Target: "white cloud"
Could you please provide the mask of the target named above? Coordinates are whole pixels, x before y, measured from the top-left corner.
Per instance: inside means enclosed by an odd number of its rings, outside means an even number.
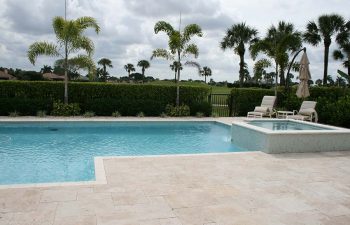
[[[297,29],[303,30],[307,21],[316,19],[322,13],[338,13],[349,18],[348,10],[350,2],[345,0],[321,1],[291,1],[267,0],[262,2],[258,0],[241,1],[237,0],[195,0],[191,1],[179,0],[164,0],[160,1],[152,0],[68,0],[68,18],[76,18],[82,16],[91,16],[96,18],[102,28],[99,36],[90,31],[86,33],[94,40],[96,49],[94,57],[96,61],[104,56],[113,60],[114,68],[109,70],[112,75],[122,76],[127,75],[122,66],[127,63],[132,63],[136,66],[138,60],[149,59],[154,48],[167,48],[167,37],[163,34],[154,34],[153,28],[155,23],[160,20],[169,21],[174,27],[178,26],[180,11],[182,15],[182,24],[197,23],[203,28],[203,37],[194,39],[200,50],[200,55],[197,60],[201,65],[211,67],[213,71],[212,79],[219,80],[227,80],[231,82],[238,78],[239,58],[230,50],[223,52],[219,46],[227,28],[236,22],[245,22],[249,25],[257,28],[261,36],[265,35],[266,29],[280,20],[283,20],[294,23]],[[44,57],[40,57],[35,68],[26,59],[26,52],[30,44],[38,40],[44,40],[55,41],[51,25],[53,16],[64,16],[64,1],[48,0],[0,0],[0,27],[1,31],[0,40],[0,66],[20,68],[31,70],[39,70],[42,65],[47,64],[52,65],[55,59]],[[306,45],[311,63],[312,74],[314,79],[321,78],[323,73],[323,46],[316,47]],[[169,67],[170,62],[158,59],[151,60],[151,68],[145,73],[161,78],[173,79],[173,72]],[[182,79],[199,79],[197,71],[192,68],[184,68]],[[337,69],[341,67],[341,63],[330,58],[329,73],[335,75]],[[252,72],[253,62],[247,52],[245,58]],[[332,49],[337,46],[333,42]]]

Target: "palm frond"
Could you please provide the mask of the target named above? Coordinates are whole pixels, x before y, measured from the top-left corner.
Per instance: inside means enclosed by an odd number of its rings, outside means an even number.
[[[100,28],[95,18],[91,17],[81,17],[75,20],[75,22],[79,25],[82,30],[84,30],[88,28],[93,28],[97,34],[100,32]]]
[[[154,58],[163,58],[167,60],[174,60],[174,58],[173,54],[165,49],[157,49],[155,50],[154,50],[150,59],[152,60]]]
[[[156,34],[161,31],[165,32],[168,36],[171,36],[175,30],[174,29],[170,24],[164,21],[160,21],[155,24],[154,31]]]
[[[54,44],[46,42],[36,42],[31,45],[30,45],[29,49],[27,53],[27,56],[30,62],[34,65],[36,60],[39,55],[53,56],[56,57],[60,55],[57,49],[57,46]]]
[[[69,65],[73,65],[79,68],[79,69],[92,70],[96,70],[96,68],[95,64],[93,60],[90,56],[86,55],[76,55],[78,56],[69,59],[68,62]]]
[[[85,36],[78,36],[74,38],[70,44],[70,52],[74,52],[78,51],[82,49],[86,51],[88,55],[92,55],[94,51],[94,44],[92,41],[92,40]]]
[[[198,73],[200,76],[201,72],[201,66],[198,62],[192,61],[188,61],[183,65],[190,66],[194,67],[198,69]]]
[[[344,59],[344,55],[340,50],[336,50],[333,52],[333,56],[335,60],[340,60]]]
[[[183,56],[185,57],[190,54],[191,54],[196,58],[197,58],[199,54],[199,50],[197,45],[195,44],[190,44],[188,45],[187,45],[183,52]]]
[[[306,31],[303,35],[303,40],[315,46],[317,46],[321,41],[321,37],[319,31],[319,29],[317,25],[314,21],[310,21],[307,25],[306,27]]]
[[[183,40],[184,42],[188,42],[191,38],[191,37],[196,36],[202,37],[203,33],[202,34],[202,30],[200,26],[196,24],[191,24],[187,25],[184,29],[183,34]]]
[[[62,40],[64,40],[65,36],[64,31],[66,22],[64,18],[62,17],[54,17],[53,20],[52,24],[55,34],[57,38],[57,39]]]

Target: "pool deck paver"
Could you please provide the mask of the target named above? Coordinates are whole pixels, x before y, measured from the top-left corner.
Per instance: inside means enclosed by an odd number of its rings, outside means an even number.
[[[194,225],[350,225],[350,151],[339,152],[284,154],[271,155],[260,152],[156,157],[107,158],[103,159],[107,184],[95,184],[67,186],[12,188],[0,189],[0,225]],[[229,123],[231,119],[222,119]]]

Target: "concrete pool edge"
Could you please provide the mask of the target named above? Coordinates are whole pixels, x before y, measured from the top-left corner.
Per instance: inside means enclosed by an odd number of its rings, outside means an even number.
[[[256,151],[260,151],[271,154],[286,153],[305,153],[309,152],[344,151],[350,150],[350,142],[346,141],[350,139],[350,129],[343,128],[321,124],[319,124],[303,121],[298,121],[287,119],[260,119],[248,119],[241,121],[232,123],[231,133],[233,142],[239,146],[245,148]],[[249,124],[250,121],[272,121],[270,120],[283,121],[291,121],[303,124],[324,128],[328,128],[331,130],[284,130],[280,131],[272,130]],[[253,139],[255,140],[254,142],[248,141]]]
[[[134,156],[114,156],[98,157],[94,157],[95,181],[91,181],[69,182],[64,182],[42,183],[16,184],[4,185],[0,185],[0,190],[7,189],[35,188],[39,188],[62,187],[85,186],[100,185],[104,185],[108,184],[107,179],[104,163],[104,160],[119,159],[129,159],[152,158],[164,158],[187,157],[193,157],[214,156],[227,155],[246,154],[250,154],[257,153],[256,151],[248,151],[246,152],[234,152],[212,153],[190,154],[184,154],[162,155],[156,155]],[[258,152],[258,153],[265,154],[264,152]]]

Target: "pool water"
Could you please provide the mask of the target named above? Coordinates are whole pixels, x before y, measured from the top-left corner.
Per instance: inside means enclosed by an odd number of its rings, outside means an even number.
[[[0,184],[46,183],[51,182],[84,181],[95,180],[94,167],[94,156],[132,156],[151,155],[208,153],[246,151],[231,143],[230,126],[225,125],[214,122],[13,122],[9,123],[0,123]]]
[[[276,131],[280,131],[287,130],[285,131],[298,130],[332,130],[329,128],[327,128],[315,125],[311,125],[303,123],[293,121],[289,121],[281,120],[280,121],[276,120],[270,120],[272,121],[264,120],[257,120],[255,121],[251,121],[247,123],[251,125],[252,125],[271,130]]]

